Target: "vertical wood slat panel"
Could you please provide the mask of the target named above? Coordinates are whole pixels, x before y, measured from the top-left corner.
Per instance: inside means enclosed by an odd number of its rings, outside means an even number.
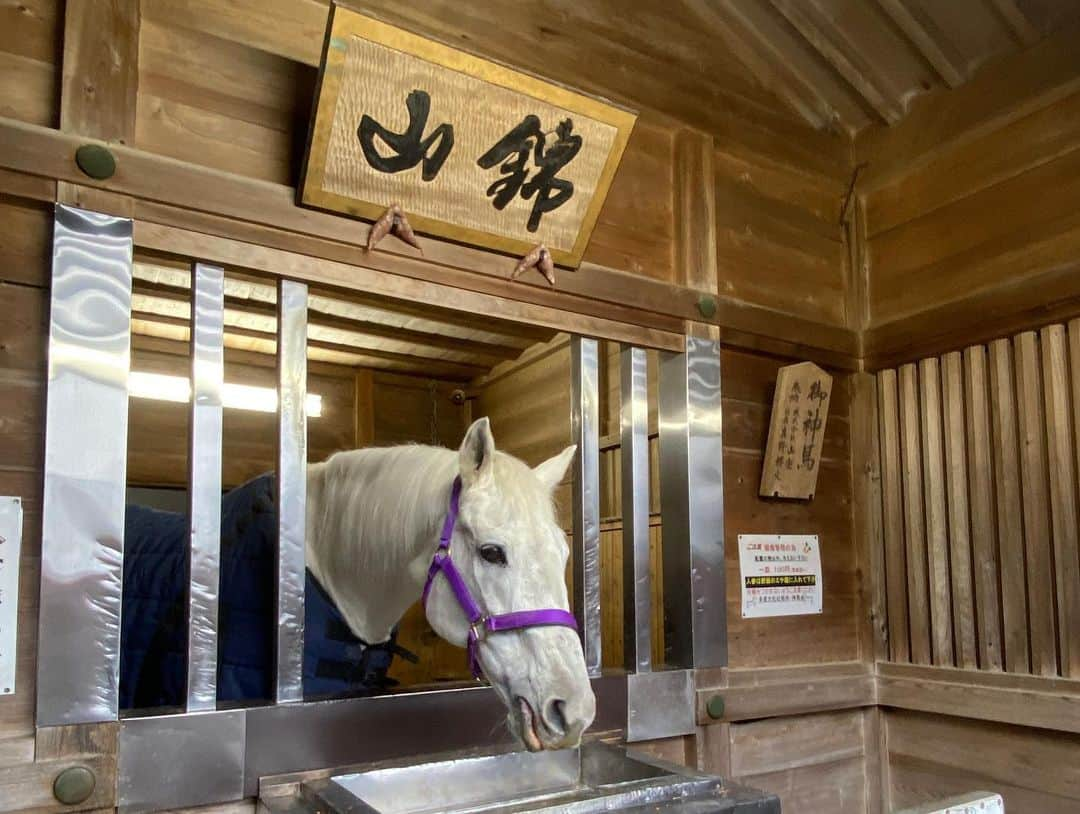
[[[899,416],[902,462],[903,490],[907,560],[907,581],[909,605],[911,650],[911,661],[920,664],[931,664],[930,629],[926,542],[925,538],[917,372],[914,364],[901,366],[899,373],[900,408]]]
[[[940,666],[954,665],[949,562],[949,545],[946,526],[945,482],[942,425],[941,385],[939,362],[935,356],[919,361],[919,406],[923,459],[924,506],[926,514],[926,535],[930,605],[930,623],[932,658],[934,664]]]
[[[977,665],[975,618],[971,571],[972,551],[969,522],[968,477],[967,473],[962,360],[959,351],[942,356],[942,398],[945,440],[945,468],[947,497],[953,627],[957,666],[973,670]]]
[[[860,584],[859,643],[861,657],[872,661],[887,660],[889,655],[886,603],[886,581],[885,552],[883,544],[882,487],[876,378],[869,373],[857,373],[851,377],[850,421],[849,430],[852,483],[854,488],[852,505],[856,539],[856,567],[864,577]]]
[[[1021,480],[1028,595],[1032,673],[1050,677],[1057,674],[1056,622],[1054,608],[1054,580],[1050,549],[1050,527],[1046,439],[1037,335],[1029,330],[1014,338],[1021,459]]]
[[[1023,547],[1022,512],[1020,490],[1020,470],[1017,445],[1016,401],[1013,380],[1012,348],[1009,340],[1001,339],[990,342],[990,375],[995,479],[997,484],[997,514],[1001,592],[1004,626],[1004,656],[1006,671],[1030,673],[1028,645],[1027,604],[1025,590],[1025,565]]]
[[[990,408],[988,392],[986,347],[980,345],[967,348],[964,352],[964,400],[966,408],[967,447],[970,488],[971,529],[974,570],[979,666],[983,669],[1002,670],[1001,602],[999,590],[997,543],[995,529],[994,477],[991,447]]]
[[[1040,334],[1042,354],[1046,431],[1050,485],[1052,534],[1056,584],[1058,634],[1061,674],[1067,677],[1080,677],[1080,563],[1078,559],[1078,541],[1076,473],[1073,457],[1074,443],[1072,421],[1074,404],[1070,399],[1066,328],[1062,325],[1054,325],[1043,329]]]
[[[878,397],[883,514],[883,539],[885,551],[886,597],[888,624],[889,657],[892,661],[907,662],[910,658],[903,520],[902,487],[900,472],[900,449],[897,379],[896,370],[883,370],[878,375]]]
[[[1071,321],[1068,325],[1068,343],[1069,365],[1073,411],[1073,433],[1076,440],[1075,449],[1076,472],[1080,475],[1080,318]]]

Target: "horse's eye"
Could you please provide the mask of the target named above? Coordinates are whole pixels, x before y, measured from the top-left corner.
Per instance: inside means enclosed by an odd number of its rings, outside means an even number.
[[[480,547],[479,551],[481,556],[486,562],[497,565],[503,566],[507,565],[507,561],[505,551],[502,546],[492,544],[488,544]]]

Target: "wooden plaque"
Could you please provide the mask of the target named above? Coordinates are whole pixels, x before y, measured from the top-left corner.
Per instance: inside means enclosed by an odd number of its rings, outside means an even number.
[[[544,242],[557,264],[578,266],[637,116],[633,113],[335,6],[330,17],[307,159],[298,198],[301,204],[369,219],[378,218],[391,203],[399,203],[416,231],[519,255]]]
[[[759,492],[760,496],[808,499],[814,497],[833,378],[816,365],[809,361],[781,368],[778,374],[764,464]]]

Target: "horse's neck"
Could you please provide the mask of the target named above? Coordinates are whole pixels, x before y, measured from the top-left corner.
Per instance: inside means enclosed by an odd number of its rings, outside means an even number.
[[[384,641],[406,610],[419,599],[447,505],[447,495],[456,469],[457,453],[433,447],[410,446],[342,452],[325,463],[309,466],[307,509],[307,557],[310,570],[332,599],[355,634],[370,643]]]

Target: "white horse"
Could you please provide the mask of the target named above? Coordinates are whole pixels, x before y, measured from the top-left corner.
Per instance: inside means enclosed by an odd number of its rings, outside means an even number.
[[[496,448],[487,417],[472,423],[457,454],[444,448],[414,445],[340,452],[308,469],[306,548],[308,568],[334,601],[355,635],[368,642],[385,641],[405,611],[420,598],[449,506],[454,476],[461,478],[460,510],[452,539],[451,556],[477,603],[489,614],[546,608],[569,609],[565,575],[569,547],[556,520],[552,496],[577,450],[573,445],[534,469]],[[507,706],[510,730],[530,751],[575,747],[595,716],[595,704],[578,636],[568,627],[546,626],[500,632],[480,640],[479,654],[485,675]],[[437,577],[426,605],[427,620],[438,635],[461,648],[466,644],[470,625],[446,579]]]

